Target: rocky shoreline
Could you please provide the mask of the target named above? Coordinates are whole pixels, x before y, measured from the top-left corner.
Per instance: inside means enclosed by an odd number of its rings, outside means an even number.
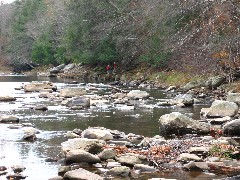
[[[39,97],[51,101],[58,102],[60,105],[73,110],[78,110],[92,107],[99,108],[104,105],[131,110],[137,108],[150,108],[150,109],[175,106],[183,108],[192,106],[203,103],[208,103],[210,107],[201,109],[201,119],[194,119],[188,114],[183,114],[175,112],[159,117],[159,124],[160,134],[153,137],[146,137],[132,133],[126,134],[117,130],[107,129],[104,127],[90,127],[84,130],[78,129],[67,132],[63,137],[69,139],[61,144],[61,154],[58,159],[48,159],[51,161],[57,161],[60,165],[55,177],[50,180],[91,179],[134,178],[140,178],[143,173],[152,173],[157,175],[161,172],[168,171],[196,171],[215,174],[228,176],[231,179],[237,178],[240,173],[239,128],[239,115],[240,93],[227,93],[218,87],[226,80],[222,76],[210,77],[207,81],[194,81],[180,87],[170,86],[163,90],[169,95],[169,99],[159,99],[155,101],[144,88],[161,88],[158,84],[141,80],[123,81],[120,78],[115,81],[106,85],[102,84],[86,84],[84,83],[77,88],[65,88],[58,90],[54,84],[50,82],[34,82],[15,88],[26,93],[39,92]],[[0,123],[11,124],[8,128],[17,129],[25,128],[23,139],[30,142],[37,141],[39,131],[31,126],[31,124],[21,123],[18,117],[3,115],[0,118]],[[0,166],[0,175],[5,175],[7,179],[25,179],[26,177],[20,174],[25,168],[21,165],[15,165],[10,172],[6,166]],[[56,70],[52,68],[48,76],[54,76],[69,77],[69,75],[63,71],[66,66]],[[5,96],[0,98],[0,101],[8,103],[16,101],[17,97]],[[116,85],[126,85],[140,88],[142,90],[125,90]],[[49,107],[40,105],[32,108],[39,111],[47,111]],[[110,90],[112,94],[103,94],[102,87]],[[74,75],[73,68],[68,67],[68,73],[71,70]],[[95,167],[93,171],[91,167]]]

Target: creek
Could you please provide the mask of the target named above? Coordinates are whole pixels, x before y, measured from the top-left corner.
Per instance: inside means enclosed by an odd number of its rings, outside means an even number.
[[[33,142],[22,141],[23,133],[22,129],[10,129],[8,124],[0,124],[0,166],[5,166],[9,168],[14,165],[24,165],[26,168],[22,174],[26,175],[28,180],[46,180],[57,175],[59,165],[55,162],[46,162],[46,158],[57,158],[60,152],[61,143],[67,140],[63,135],[68,131],[78,128],[83,130],[90,126],[94,127],[98,126],[120,131],[142,135],[146,137],[151,137],[159,134],[158,120],[161,115],[176,111],[183,113],[192,113],[194,119],[199,119],[199,110],[207,105],[199,105],[188,108],[174,108],[170,107],[154,108],[143,108],[139,107],[134,110],[129,110],[108,106],[104,106],[100,108],[91,107],[90,109],[80,110],[71,110],[53,101],[47,99],[39,98],[39,93],[26,93],[22,90],[16,90],[14,89],[32,81],[49,81],[54,83],[58,89],[65,87],[76,87],[80,84],[71,84],[72,79],[65,79],[38,77],[16,76],[0,76],[0,96],[7,95],[17,97],[17,101],[9,103],[4,102],[0,102],[0,114],[14,115],[20,118],[20,123],[32,123],[40,132],[37,136],[37,141]],[[152,103],[157,99],[161,99],[167,97],[163,90],[156,89],[145,90],[149,92],[153,100]],[[39,104],[48,106],[48,111],[37,111],[31,108]],[[179,174],[163,174],[161,177],[179,178]],[[186,176],[190,179],[195,179],[196,174],[188,173]],[[213,176],[204,174],[205,179],[211,179]],[[149,175],[142,178],[156,177],[156,175]],[[0,179],[5,179],[5,176],[0,176]],[[121,88],[129,89],[127,86]],[[104,92],[105,94],[111,92]]]

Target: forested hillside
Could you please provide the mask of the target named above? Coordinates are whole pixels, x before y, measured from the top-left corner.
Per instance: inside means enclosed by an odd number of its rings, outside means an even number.
[[[0,42],[1,49],[0,53],[2,61],[4,59],[16,68],[24,69],[31,62],[44,65],[50,64],[54,65],[73,62],[94,65],[100,65],[104,66],[109,63],[117,62],[124,68],[131,68],[143,63],[157,69],[173,69],[195,73],[204,73],[217,71],[219,67],[225,68],[227,65],[237,69],[240,59],[240,49],[239,45],[240,41],[240,0],[215,0],[217,1],[200,0],[123,0],[17,0],[12,5],[0,5]]]

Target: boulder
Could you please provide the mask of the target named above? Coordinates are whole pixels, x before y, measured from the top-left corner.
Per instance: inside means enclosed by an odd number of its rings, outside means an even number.
[[[71,171],[66,172],[63,177],[64,180],[82,180],[80,179],[85,180],[103,180],[103,177],[102,177],[98,175],[93,173],[81,168],[78,168],[80,169],[76,169]]]
[[[226,81],[226,77],[222,76],[213,76],[215,77],[210,77],[205,83],[205,87],[207,87],[209,89],[215,89],[221,85]]]
[[[70,98],[80,96],[86,95],[87,93],[85,89],[83,88],[67,88],[60,90],[60,95],[61,97]]]
[[[77,149],[79,150],[72,150],[68,152],[67,151],[66,158],[66,162],[67,164],[76,163],[81,163],[83,162],[91,164],[98,163],[102,162],[101,161],[99,157],[83,150]]]
[[[121,165],[119,162],[112,161],[114,162],[107,162],[107,163],[106,167],[110,168],[122,166]]]
[[[58,73],[65,68],[66,65],[64,64],[62,64],[56,67],[51,68],[50,70],[50,74],[57,74]]]
[[[230,102],[233,102],[239,105],[240,105],[240,93],[228,93],[227,95],[227,99],[226,100]]]
[[[111,169],[107,172],[108,175],[117,176],[127,177],[130,173],[130,168],[125,166],[118,166],[120,167],[115,167]]]
[[[43,111],[47,111],[48,109],[48,107],[44,105],[39,105],[34,108],[36,110]]]
[[[27,177],[27,176],[17,173],[13,174],[11,174],[6,176],[6,179],[13,180],[11,179],[15,180],[26,179]]]
[[[204,81],[202,80],[193,80],[184,85],[181,89],[185,90],[183,91],[188,91],[192,89],[204,86]]]
[[[215,100],[212,104],[207,113],[207,117],[222,117],[229,116],[231,117],[235,116],[238,112],[239,108],[237,104],[233,102],[219,100]]]
[[[194,162],[192,161],[188,163],[183,166],[183,169],[188,170],[201,171],[205,171],[209,170],[208,163],[206,162]]]
[[[71,131],[68,131],[64,136],[64,137],[69,138],[81,138],[81,136]]]
[[[19,118],[11,115],[2,115],[4,116],[0,116],[0,123],[19,123]]]
[[[231,136],[239,136],[240,134],[240,119],[235,119],[237,120],[233,120],[227,123],[223,126],[223,133],[228,136],[230,135]]]
[[[181,154],[180,155],[178,159],[180,161],[188,162],[189,161],[200,161],[203,159],[198,156],[194,154],[187,153],[183,153]]]
[[[40,132],[36,129],[31,127],[29,127],[24,130],[24,134],[23,139],[27,141],[35,141],[37,139],[36,134]]]
[[[54,84],[50,82],[45,81],[47,82],[43,81],[45,82],[33,82],[24,86],[24,91],[27,92],[39,92],[45,89],[51,89],[55,91],[57,89],[56,86],[52,85]]]
[[[127,165],[134,166],[136,164],[143,164],[147,163],[147,159],[146,156],[135,154],[131,153],[127,153],[125,154],[121,154],[117,156],[116,155],[116,160],[122,164]]]
[[[194,103],[194,99],[192,95],[190,94],[180,94],[178,95],[171,100],[171,104],[176,104],[174,105],[183,104],[185,106],[192,106]]]
[[[104,149],[100,154],[99,152],[98,157],[102,160],[115,159],[116,153],[117,152],[113,149]]]
[[[90,98],[82,96],[80,97],[74,98],[70,100],[66,103],[66,106],[70,107],[74,107],[79,106],[84,108],[89,107],[90,107]]]
[[[99,127],[95,128],[91,127],[92,128],[89,128],[83,131],[82,134],[82,138],[95,139],[107,140],[111,140],[113,139],[113,135],[110,132],[110,131],[104,128],[97,128]]]
[[[23,172],[26,168],[22,165],[15,165],[11,167],[14,172],[15,173],[19,173]]]
[[[94,139],[79,138],[75,138],[73,139],[69,139],[69,140],[62,143],[61,142],[62,148],[62,150],[65,155],[68,151],[80,149],[88,152],[93,154],[97,154],[101,152],[103,150],[103,146],[107,143],[105,141]]]
[[[59,166],[58,171],[58,175],[62,176],[67,172],[73,170],[71,167],[72,166]]]
[[[145,91],[135,90],[131,90],[127,95],[128,98],[131,99],[146,99],[150,97],[149,93]]]
[[[168,135],[177,134],[179,135],[196,133],[199,134],[206,134],[210,132],[210,125],[207,123],[197,121],[190,118],[189,117],[178,112],[175,112],[161,116],[159,120],[160,126],[160,133],[164,135]]]
[[[72,63],[67,65],[66,65],[63,70],[65,72],[66,72],[73,69],[76,65],[77,64]]]
[[[0,101],[5,102],[16,101],[16,98],[15,97],[5,96],[0,96]]]

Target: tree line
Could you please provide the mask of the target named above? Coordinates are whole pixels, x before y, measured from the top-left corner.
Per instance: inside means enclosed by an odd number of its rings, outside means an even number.
[[[216,54],[226,51],[229,55],[228,59],[239,60],[239,48],[237,44],[239,37],[237,30],[239,26],[239,9],[237,0],[225,1],[219,1],[189,0],[185,1],[165,0],[152,0],[146,1],[124,0],[38,0],[17,0],[13,5],[13,12],[9,20],[9,30],[6,36],[8,40],[6,51],[13,66],[19,67],[26,62],[32,62],[42,65],[68,63],[79,63],[91,65],[105,65],[110,63],[117,62],[127,68],[143,63],[154,68],[166,68],[187,69],[195,71],[196,66],[205,66],[209,64],[211,68],[220,60]]]

